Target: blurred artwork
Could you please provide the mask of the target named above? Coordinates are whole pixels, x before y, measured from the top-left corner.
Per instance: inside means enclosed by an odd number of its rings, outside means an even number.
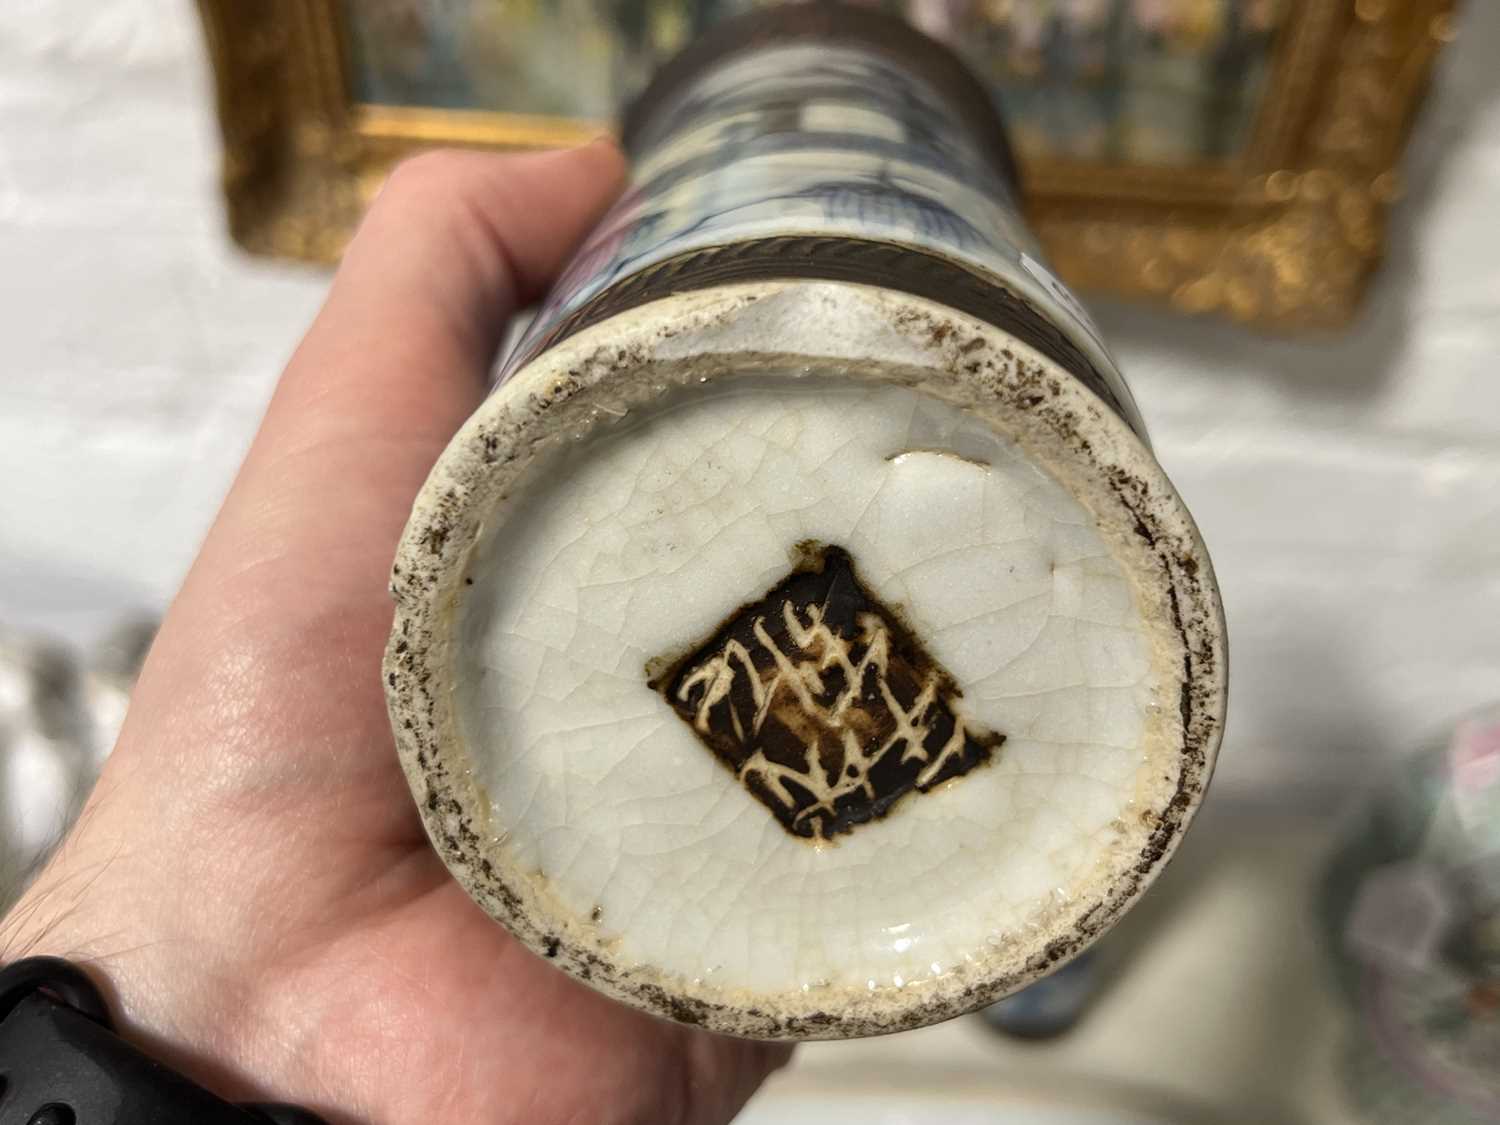
[[[1403,150],[1443,45],[1458,37],[1457,0],[884,0],[842,0],[902,16],[965,56],[986,81],[1012,129],[1037,235],[1068,285],[1284,329],[1347,326],[1378,263]],[[332,264],[392,166],[410,153],[441,145],[521,150],[581,143],[607,128],[662,63],[716,24],[768,0],[262,0],[198,0],[214,74],[215,104],[225,142],[223,183],[231,237],[249,252]]]
[[[894,11],[959,51],[992,86],[1022,155],[1066,160],[1172,166],[1222,162],[1246,146],[1269,72],[1274,43],[1290,0],[858,0],[868,6]],[[352,92],[359,101],[381,105],[480,110],[605,121],[648,80],[653,68],[716,20],[772,0],[363,0],[346,8],[352,60]]]

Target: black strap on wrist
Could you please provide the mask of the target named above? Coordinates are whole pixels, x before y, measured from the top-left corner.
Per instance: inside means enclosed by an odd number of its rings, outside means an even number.
[[[59,958],[39,957],[18,961],[0,970],[0,1125],[164,1125],[181,1122],[196,1125],[324,1125],[321,1118],[305,1110],[284,1105],[236,1105],[221,1099],[125,1042],[113,1031],[108,1009],[98,989],[82,970]]]

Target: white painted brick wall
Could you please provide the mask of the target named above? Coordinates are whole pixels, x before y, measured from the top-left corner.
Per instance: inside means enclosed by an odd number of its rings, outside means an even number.
[[[1470,3],[1407,166],[1411,192],[1400,208],[1388,262],[1360,324],[1345,336],[1293,341],[1108,303],[1097,310],[1146,411],[1160,456],[1198,516],[1217,563],[1230,615],[1234,683],[1230,731],[1217,790],[1221,800],[1290,801],[1311,810],[1368,780],[1371,761],[1412,746],[1460,712],[1500,696],[1500,383],[1492,359],[1500,341],[1500,66],[1500,4]],[[127,607],[162,605],[179,581],[250,437],[281,365],[317,306],[327,278],[318,271],[245,259],[226,242],[216,193],[217,139],[195,14],[187,0],[8,0],[0,10],[0,514],[0,621],[44,627],[86,641]]]

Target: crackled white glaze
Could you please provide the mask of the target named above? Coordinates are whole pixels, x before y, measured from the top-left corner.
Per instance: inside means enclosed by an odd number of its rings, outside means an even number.
[[[557,345],[498,390],[456,436],[419,497],[392,574],[398,611],[386,662],[390,707],[402,761],[435,846],[474,899],[536,951],[598,988],[649,1010],[740,1035],[814,1037],[870,1034],[918,1025],[968,1010],[1024,984],[1103,933],[1159,873],[1201,798],[1221,733],[1225,669],[1221,612],[1208,558],[1181,503],[1130,426],[1064,370],[1002,330],[923,299],[840,282],[776,281],[683,294],[620,314]],[[810,541],[844,550],[875,617],[845,620],[893,622],[920,642],[902,709],[931,681],[986,753],[857,823],[799,836],[697,726],[691,698],[669,697],[673,678],[712,658],[726,633],[802,572]],[[825,669],[808,600],[776,642],[805,672]]]
[[[474,550],[459,613],[458,723],[511,864],[534,874],[577,919],[594,919],[619,959],[732,988],[779,991],[815,984],[894,986],[941,974],[992,945],[1011,944],[1096,876],[1145,777],[1161,769],[1143,735],[1148,715],[1179,690],[1154,671],[1133,587],[1081,504],[1008,441],[964,413],[910,389],[818,380],[730,380],[715,389],[688,390],[532,467],[524,494]],[[647,684],[647,661],[693,648],[739,607],[785,577],[801,540],[844,546],[874,594],[895,608],[959,684],[966,715],[1007,738],[989,765],[898,804],[890,816],[821,845],[790,835]]]

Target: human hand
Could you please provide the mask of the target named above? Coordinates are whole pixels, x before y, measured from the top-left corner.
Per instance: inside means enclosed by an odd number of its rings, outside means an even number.
[[[123,1033],[228,1098],[299,1102],[338,1122],[706,1123],[727,1121],[787,1049],[726,1039],[656,1020],[596,995],[529,953],[472,904],[429,847],[392,747],[379,674],[391,614],[387,572],[412,500],[449,437],[479,402],[509,311],[539,293],[621,186],[623,162],[611,144],[564,153],[504,157],[450,152],[417,158],[396,170],[349,248],[323,310],[287,367],[247,459],[149,655],[117,746],[74,832],[0,929],[0,959],[50,952],[88,965],[115,995]]]

